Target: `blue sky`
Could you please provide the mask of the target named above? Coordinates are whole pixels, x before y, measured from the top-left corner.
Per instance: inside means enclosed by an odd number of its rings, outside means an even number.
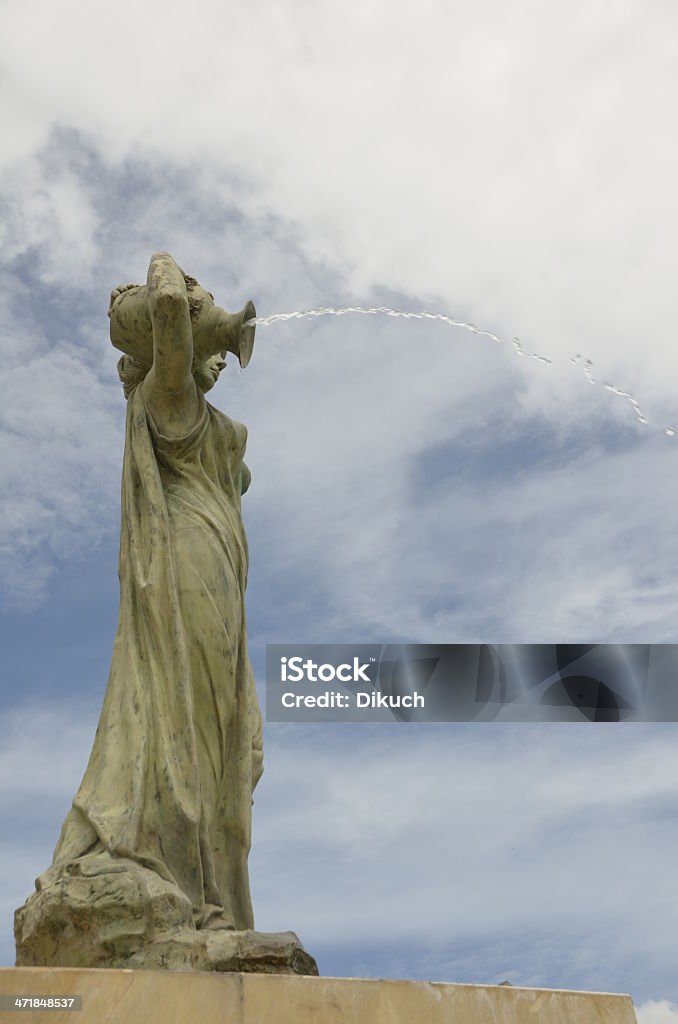
[[[229,365],[210,400],[249,427],[248,460],[254,479],[243,506],[251,553],[248,611],[250,645],[260,687],[267,642],[674,643],[677,604],[676,465],[678,442],[663,431],[678,420],[676,323],[678,213],[675,202],[676,10],[660,0],[571,3],[372,3],[349,11],[336,0],[282,5],[256,0],[234,15],[212,0],[197,1],[190,21],[177,3],[94,5],[5,2],[0,14],[4,136],[0,165],[0,388],[1,806],[0,963],[14,962],[11,917],[47,864],[86,763],[105,686],[117,609],[116,570],[124,408],[105,316],[112,287],[144,279],[150,253],[165,248],[231,311],[253,298],[260,314],[351,304],[446,312],[499,335],[502,344],[432,321],[354,315],[262,325],[248,371]],[[632,992],[642,1024],[678,1021],[676,972],[678,749],[676,725],[404,725],[267,726],[266,769],[255,804],[252,880],[257,927],[296,930],[327,975],[394,976]],[[630,402],[600,382],[633,394],[648,422],[641,424]],[[552,362],[518,358],[511,338]],[[590,385],[577,354],[592,360]]]

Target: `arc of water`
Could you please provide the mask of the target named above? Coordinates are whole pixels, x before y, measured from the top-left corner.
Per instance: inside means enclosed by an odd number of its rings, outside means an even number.
[[[374,307],[348,306],[346,307],[324,307],[305,310],[278,313],[263,317],[255,317],[248,320],[245,325],[267,326],[276,322],[330,315],[339,316],[351,313],[366,314],[379,314],[408,319],[426,319],[442,321],[453,327],[459,327],[477,335],[486,337],[498,343],[502,343],[502,338],[491,332],[480,328],[472,323],[456,319],[447,314],[424,311],[419,312],[398,310],[390,307]],[[592,375],[593,364],[591,360],[578,354],[569,360],[573,364],[582,363],[583,371],[589,383],[600,386],[612,393],[627,400],[631,404],[638,421],[643,424],[648,424],[648,420],[643,413],[636,399],[629,393],[606,381],[596,380]],[[516,355],[531,358],[545,364],[552,365],[552,360],[535,352],[526,351],[518,338],[514,337],[512,342]],[[678,428],[667,426],[662,429],[666,436],[675,437]]]

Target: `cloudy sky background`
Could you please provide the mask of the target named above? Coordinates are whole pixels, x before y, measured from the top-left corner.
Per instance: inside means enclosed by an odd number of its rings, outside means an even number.
[[[674,642],[678,605],[677,468],[678,376],[677,314],[678,10],[670,2],[460,2],[276,3],[260,0],[231,9],[215,2],[118,4],[1,3],[0,375],[2,648],[0,963],[14,963],[11,916],[49,862],[59,829],[86,764],[106,681],[117,608],[116,570],[124,408],[106,314],[111,287],[144,279],[151,252],[166,248],[230,310],[253,298],[259,314],[351,304],[446,312],[498,334],[502,344],[436,322],[355,315],[260,326],[251,367],[227,369],[210,400],[249,427],[253,484],[243,507],[252,555],[247,609],[253,661],[261,684],[266,642]],[[677,725],[401,725],[268,726],[266,774],[257,795],[252,875],[258,928],[297,930],[325,974],[404,977],[632,992],[644,1024],[678,1021],[677,939],[678,753]],[[588,381],[577,354],[592,360],[591,376],[633,394],[648,422],[641,423],[630,401]],[[516,356],[512,338],[551,363]]]

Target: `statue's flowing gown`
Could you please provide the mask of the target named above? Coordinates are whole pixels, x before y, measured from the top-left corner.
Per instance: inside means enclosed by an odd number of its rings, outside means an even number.
[[[159,433],[148,410],[141,385],[129,397],[122,485],[122,514],[119,570],[121,594],[119,619],[107,689],[89,763],[56,847],[52,870],[80,858],[101,853],[131,859],[175,883],[191,899],[197,925],[221,906],[224,918],[238,929],[253,927],[247,865],[250,840],[252,791],[262,771],[261,718],[247,650],[244,605],[248,555],[240,508],[246,429],[209,405],[200,393],[200,419],[187,436],[173,440]]]

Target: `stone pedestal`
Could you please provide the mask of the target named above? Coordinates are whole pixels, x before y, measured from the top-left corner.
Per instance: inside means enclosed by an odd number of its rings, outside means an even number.
[[[90,857],[61,869],[50,869],[37,880],[37,890],[15,913],[16,965],[22,967],[122,968],[317,975],[318,969],[313,957],[306,952],[294,932],[268,933],[194,927],[191,902],[176,886],[129,860]]]
[[[630,996],[507,987],[253,974],[219,974],[199,972],[55,968],[1,968],[0,973],[0,995],[27,996],[82,996],[82,1011],[51,1010],[23,1011],[16,1018],[17,1024],[85,1024],[233,1024],[417,1024],[585,1024],[637,1024]],[[0,1020],[15,1020],[0,1010]]]

